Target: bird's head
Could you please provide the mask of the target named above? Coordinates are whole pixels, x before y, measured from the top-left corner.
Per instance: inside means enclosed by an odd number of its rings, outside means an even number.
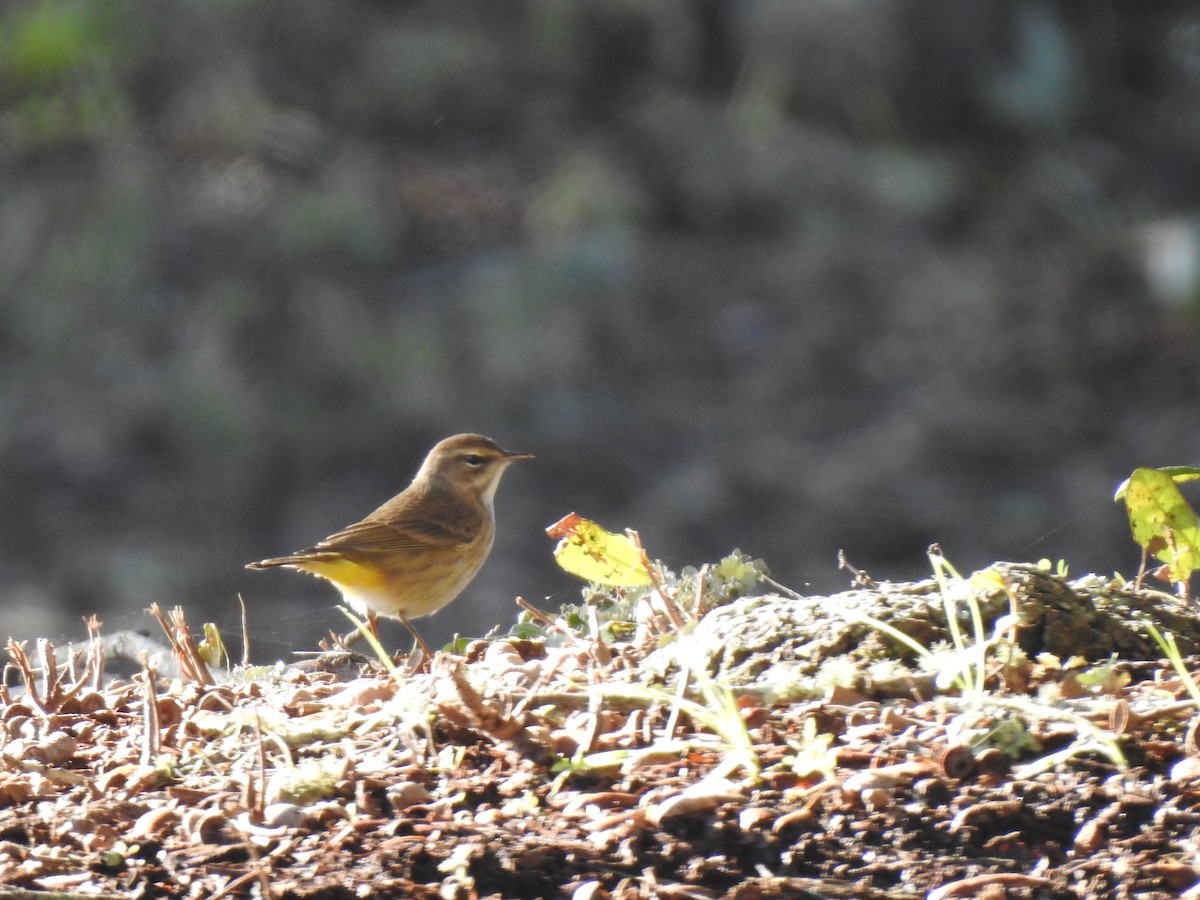
[[[449,488],[460,496],[481,499],[490,505],[502,474],[510,463],[533,458],[532,454],[506,451],[494,440],[479,434],[460,434],[442,440],[427,455],[417,476],[417,483],[423,480]]]

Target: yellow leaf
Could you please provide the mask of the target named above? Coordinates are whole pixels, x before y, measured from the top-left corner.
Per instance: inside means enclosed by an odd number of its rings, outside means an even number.
[[[969,583],[972,590],[982,593],[997,590],[1006,590],[1008,585],[1002,574],[993,567],[974,572],[970,577]]]
[[[628,587],[648,585],[652,583],[644,554],[629,537],[608,532],[593,522],[572,513],[545,529],[550,537],[560,539],[554,553],[558,565],[569,573],[590,582],[611,586]]]

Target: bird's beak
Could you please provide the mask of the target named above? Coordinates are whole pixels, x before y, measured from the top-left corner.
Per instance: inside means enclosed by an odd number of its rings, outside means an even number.
[[[507,451],[503,451],[504,455],[504,459],[506,463],[524,460],[533,459],[535,458],[534,454]]]

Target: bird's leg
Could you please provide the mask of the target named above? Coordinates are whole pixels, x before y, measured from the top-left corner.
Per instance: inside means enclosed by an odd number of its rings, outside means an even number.
[[[426,659],[431,661],[434,655],[432,650],[412,624],[408,617],[400,612],[398,616],[403,625],[408,629],[423,652]]]

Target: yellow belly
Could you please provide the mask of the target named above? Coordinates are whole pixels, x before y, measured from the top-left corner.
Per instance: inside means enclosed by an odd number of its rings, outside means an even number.
[[[368,556],[356,561],[339,556],[293,562],[293,567],[328,581],[339,590],[346,602],[362,616],[370,612],[383,616],[417,618],[435,613],[456,598],[477,573],[487,554],[472,553],[473,548],[468,548],[463,552],[417,562],[411,555],[402,555],[392,559],[373,559]]]

